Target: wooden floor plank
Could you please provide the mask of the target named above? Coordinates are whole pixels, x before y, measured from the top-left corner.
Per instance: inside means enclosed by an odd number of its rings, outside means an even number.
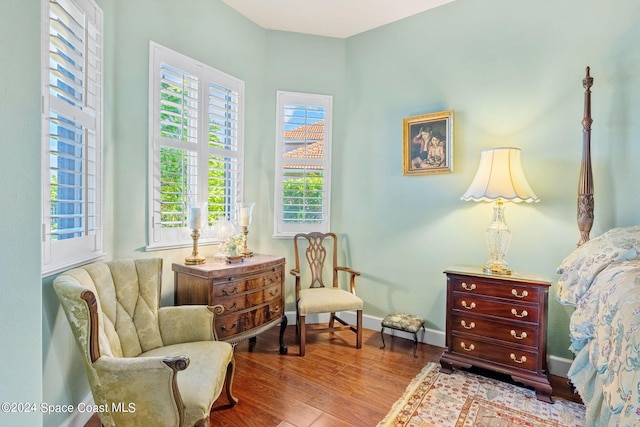
[[[288,326],[285,336],[288,354],[279,355],[278,328],[274,328],[259,336],[256,343],[242,342],[235,347],[236,371],[233,390],[240,403],[231,409],[223,392],[213,408],[211,416],[211,427],[351,427],[374,426],[383,418],[411,381],[428,362],[437,362],[444,349],[419,343],[416,358],[413,357],[413,341],[385,335],[386,348],[380,349],[382,343],[379,331],[364,330],[362,349],[355,349],[355,335],[347,331],[337,333],[332,337],[328,334],[312,334],[308,336],[305,357],[298,357],[298,347],[295,343],[295,326]],[[553,395],[579,402],[579,397],[573,393],[565,378],[549,376],[554,389]],[[85,426],[96,427],[100,425],[96,415]]]

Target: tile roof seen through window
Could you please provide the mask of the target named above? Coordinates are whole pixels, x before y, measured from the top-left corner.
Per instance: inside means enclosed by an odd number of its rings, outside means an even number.
[[[301,126],[284,132],[284,138],[287,146],[297,148],[292,148],[284,153],[284,157],[293,161],[296,159],[320,159],[323,157],[324,131],[324,121],[318,121],[318,122]],[[322,169],[321,165],[298,164],[294,163],[288,163],[284,164],[284,169]]]

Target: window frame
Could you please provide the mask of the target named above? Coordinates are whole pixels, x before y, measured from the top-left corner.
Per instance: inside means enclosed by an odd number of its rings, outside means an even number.
[[[244,122],[245,106],[243,81],[192,58],[150,40],[149,49],[149,144],[148,237],[146,250],[150,251],[191,246],[193,242],[188,227],[167,227],[162,227],[162,195],[160,191],[161,181],[161,147],[176,148],[193,153],[197,171],[195,175],[195,193],[190,193],[188,204],[196,204],[201,205],[209,200],[211,188],[208,184],[209,172],[209,161],[211,156],[230,158],[235,166],[232,173],[236,175],[235,179],[229,179],[230,184],[225,187],[225,193],[231,201],[225,204],[224,216],[231,221],[235,220],[235,205],[242,201],[244,181]],[[163,65],[196,77],[198,83],[197,118],[198,124],[192,135],[195,139],[195,146],[181,145],[178,139],[172,140],[161,135],[161,105],[162,97],[159,89],[162,80],[161,69]],[[211,85],[233,91],[237,94],[237,108],[235,112],[234,129],[235,150],[213,147],[209,143],[211,122],[208,117],[211,113],[210,98]],[[212,221],[200,231],[199,245],[210,244],[220,241],[212,233]],[[230,166],[224,161],[224,166]]]
[[[315,232],[326,232],[330,231],[331,177],[331,164],[333,96],[329,95],[284,91],[278,90],[276,96],[276,135],[275,139],[276,149],[275,179],[274,192],[274,238],[288,238],[298,233]],[[300,165],[321,166],[323,173],[322,202],[321,206],[322,218],[320,222],[315,224],[309,223],[291,224],[284,221],[284,165],[292,160],[285,161],[285,151],[284,132],[287,131],[286,127],[285,110],[287,105],[324,108],[323,157],[317,160],[306,159],[300,160]]]
[[[42,156],[41,160],[42,176],[42,245],[41,274],[45,277],[105,256],[103,242],[104,185],[103,178],[103,95],[104,77],[103,73],[104,53],[103,12],[93,0],[41,0],[41,77],[42,103],[41,114]],[[65,153],[51,150],[52,139],[61,145],[68,134],[51,133],[55,121],[68,125],[57,125],[56,132],[64,128],[82,129],[72,135],[82,137],[64,143],[69,147],[74,146],[81,152],[81,157],[67,161],[78,167],[74,162],[82,160],[80,171],[75,170],[75,175],[82,177],[74,185],[81,195],[62,203],[68,205],[81,203],[81,212],[72,215],[83,220],[81,226],[74,234],[82,235],[66,239],[55,239],[56,231],[52,225],[53,213],[51,174],[52,170],[51,158],[55,155],[56,161]],[[53,2],[70,18],[64,25],[74,28],[79,45],[74,44],[72,40],[59,43],[62,54],[57,61],[50,52],[51,44],[50,34],[53,29],[50,18]],[[51,82],[51,63],[63,67],[63,62],[77,69],[65,71],[58,67],[55,87]],[[69,90],[60,92],[57,97],[51,92],[65,84]],[[63,168],[57,165],[56,178]],[[77,47],[82,47],[83,51],[78,55]],[[65,30],[69,38],[74,36]]]

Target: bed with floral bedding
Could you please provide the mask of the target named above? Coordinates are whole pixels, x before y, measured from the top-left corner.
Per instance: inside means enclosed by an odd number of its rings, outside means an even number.
[[[571,350],[575,355],[568,376],[585,403],[587,425],[597,427],[630,426],[640,426],[640,225],[613,229],[581,245],[568,256],[557,269],[560,276],[558,281],[557,300],[563,304],[575,306],[570,323]]]

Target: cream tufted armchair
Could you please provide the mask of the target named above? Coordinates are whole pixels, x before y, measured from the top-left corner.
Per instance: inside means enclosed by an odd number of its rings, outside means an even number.
[[[208,426],[212,405],[225,386],[228,399],[232,407],[238,402],[232,393],[234,366],[232,345],[217,340],[214,327],[215,311],[222,311],[222,307],[191,306],[159,307],[162,268],[162,259],[154,258],[122,260],[95,263],[71,270],[58,276],[54,281],[54,287],[69,322],[84,361],[85,368],[95,403],[101,409],[99,416],[103,426]]]

